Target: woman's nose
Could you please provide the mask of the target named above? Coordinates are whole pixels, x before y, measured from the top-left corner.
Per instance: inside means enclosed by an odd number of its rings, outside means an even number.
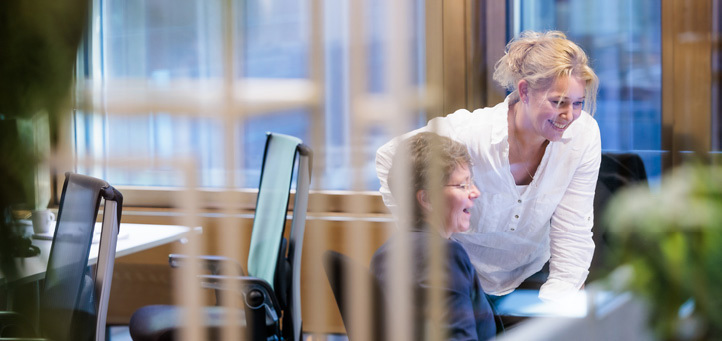
[[[573,117],[573,108],[572,104],[567,104],[569,105],[559,106],[559,114],[563,119],[567,120],[571,120]]]
[[[478,198],[480,194],[480,192],[476,185],[472,183],[471,189],[469,193],[469,198],[472,199]]]

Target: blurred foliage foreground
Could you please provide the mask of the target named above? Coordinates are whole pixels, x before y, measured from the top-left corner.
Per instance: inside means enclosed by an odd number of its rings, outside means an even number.
[[[35,171],[39,160],[34,143],[38,138],[54,141],[52,134],[56,129],[59,118],[69,112],[69,98],[77,52],[88,17],[89,0],[1,0],[0,5],[0,270],[6,279],[15,277],[16,273],[14,258],[22,255],[18,246],[25,240],[14,231],[12,210],[18,208],[31,210],[35,207]],[[28,125],[39,116],[45,117],[51,128],[43,133],[51,136],[33,136],[33,130]]]
[[[616,260],[631,267],[634,274],[628,287],[647,301],[650,308],[650,324],[661,339],[722,339],[722,168],[694,165],[675,169],[670,176],[664,178],[658,191],[641,188],[633,188],[621,193],[611,202],[605,218],[609,224],[615,247]]]

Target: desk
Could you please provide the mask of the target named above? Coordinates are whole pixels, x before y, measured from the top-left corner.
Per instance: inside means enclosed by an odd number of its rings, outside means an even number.
[[[522,292],[512,299],[517,300],[525,300],[532,304],[525,307],[517,307],[508,311],[508,313],[528,314],[531,318],[519,323],[497,337],[496,341],[533,340],[541,341],[564,340],[584,340],[595,341],[618,340],[652,340],[651,334],[647,324],[648,313],[643,303],[628,292],[617,294],[601,291],[585,291],[574,297],[560,307],[554,307],[555,304],[535,303],[531,292]],[[507,308],[511,308],[513,302],[509,300]]]
[[[561,317],[582,318],[588,315],[593,310],[602,308],[614,299],[617,295],[611,292],[605,291],[591,291],[582,290],[574,294],[570,294],[567,299],[557,302],[552,303],[544,302],[538,297],[539,290],[518,289],[498,300],[495,305],[498,314],[502,316],[527,317]]]
[[[125,223],[121,223],[116,249],[116,258],[145,250],[181,239],[190,231],[190,228],[184,226],[172,225],[130,224]],[[44,278],[52,242],[51,240],[47,240],[33,239],[33,244],[39,247],[41,251],[37,257],[19,258],[16,263],[20,273],[20,277],[23,282],[27,282],[36,281]],[[89,266],[97,262],[99,243],[93,243],[91,247],[89,258]],[[100,222],[95,225],[96,231],[100,229],[101,224]],[[0,281],[4,278],[0,272]]]

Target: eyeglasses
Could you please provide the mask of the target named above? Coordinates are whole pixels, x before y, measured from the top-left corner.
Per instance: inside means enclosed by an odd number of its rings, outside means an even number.
[[[469,182],[458,184],[449,184],[444,186],[447,187],[454,187],[459,189],[464,190],[468,193],[470,193],[474,185],[471,181]]]

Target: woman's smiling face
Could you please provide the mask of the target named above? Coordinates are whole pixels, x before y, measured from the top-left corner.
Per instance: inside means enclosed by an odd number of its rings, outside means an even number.
[[[533,90],[529,89],[527,99],[525,102],[527,117],[531,126],[526,126],[527,131],[530,129],[538,135],[552,142],[560,140],[565,130],[581,115],[581,111],[584,103],[585,82],[576,77],[561,77],[556,80],[548,90]]]
[[[474,200],[480,195],[478,188],[474,185],[471,177],[471,173],[467,165],[458,165],[449,176],[449,183],[443,187],[443,197],[446,204],[444,218],[444,231],[441,232],[447,238],[453,233],[467,232],[470,227],[470,211],[474,204]],[[465,185],[465,188],[460,187],[461,184]]]

